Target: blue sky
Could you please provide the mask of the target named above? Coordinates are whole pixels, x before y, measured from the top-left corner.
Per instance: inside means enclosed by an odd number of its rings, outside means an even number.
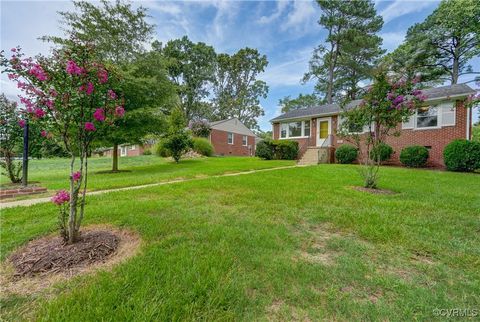
[[[270,130],[269,120],[279,114],[278,100],[288,95],[294,97],[301,93],[312,93],[313,83],[302,85],[300,80],[308,67],[308,62],[313,49],[325,40],[325,32],[317,23],[321,13],[316,3],[312,1],[223,1],[207,0],[202,1],[139,1],[135,2],[148,8],[151,22],[156,24],[156,39],[163,42],[186,35],[194,41],[201,41],[214,46],[217,52],[233,53],[246,46],[256,48],[268,57],[269,65],[259,78],[266,81],[270,88],[268,98],[261,101],[266,114],[258,121],[263,130]],[[49,46],[36,38],[45,35],[60,34],[57,11],[72,9],[70,1],[1,1],[1,49],[8,49],[20,44],[28,55],[47,52]],[[384,19],[384,25],[380,34],[383,39],[383,47],[389,51],[395,49],[402,41],[409,26],[422,21],[437,7],[439,1],[407,1],[403,0],[381,1],[376,0],[375,4],[377,11]],[[1,90],[14,100],[17,91],[2,75]],[[475,69],[480,70],[480,59],[476,58],[471,62]],[[466,81],[472,78],[460,79]]]

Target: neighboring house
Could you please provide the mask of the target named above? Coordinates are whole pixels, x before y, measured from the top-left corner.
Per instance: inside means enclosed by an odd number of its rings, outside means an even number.
[[[423,107],[417,110],[407,123],[399,124],[400,136],[391,136],[385,141],[395,149],[390,163],[399,164],[399,154],[404,147],[412,145],[420,145],[429,148],[429,155],[428,166],[435,167],[444,167],[443,158],[444,147],[454,139],[471,139],[472,127],[472,110],[463,108],[464,99],[475,91],[464,83],[422,90],[427,97]],[[334,162],[334,152],[337,147],[348,142],[336,135],[339,127],[339,116],[341,109],[338,104],[328,104],[310,108],[293,110],[283,114],[271,120],[274,139],[291,139],[299,142],[301,163]],[[347,104],[346,109],[355,108],[362,100],[357,100]]]
[[[256,139],[255,133],[245,126],[241,121],[236,118],[224,120],[214,122],[210,122],[211,130],[209,140],[213,146],[216,155],[229,156],[227,155],[242,156],[251,156],[255,155]]]
[[[119,146],[118,149],[118,156],[122,157],[129,156],[139,156],[144,154],[144,152],[152,147],[152,144],[124,144]],[[102,149],[98,149],[93,153],[100,156],[103,156],[112,157],[113,153],[113,148],[104,148]]]

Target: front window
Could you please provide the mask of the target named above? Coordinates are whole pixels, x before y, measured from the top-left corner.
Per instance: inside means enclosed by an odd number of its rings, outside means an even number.
[[[243,146],[247,146],[248,140],[248,138],[245,134],[242,138],[242,144]]]
[[[304,135],[305,137],[309,137],[310,135],[310,121],[304,121]]]
[[[288,123],[281,123],[280,126],[280,138],[296,138],[309,137],[310,135],[310,120],[306,120],[304,121],[300,121]]]
[[[228,144],[233,144],[234,140],[233,137],[233,133],[230,133],[229,131],[227,140]]]
[[[280,137],[282,138],[286,138],[287,136],[287,125],[289,124],[283,123],[281,124]]]
[[[416,127],[419,128],[437,127],[438,125],[438,109],[435,107],[422,107],[417,110],[416,123]]]
[[[289,123],[289,137],[298,137],[302,136],[302,122],[292,122],[294,123]]]

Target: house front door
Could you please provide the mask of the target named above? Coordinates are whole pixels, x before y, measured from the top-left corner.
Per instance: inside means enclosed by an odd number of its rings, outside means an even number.
[[[317,146],[329,146],[330,144],[329,139],[330,141],[331,127],[331,118],[320,118],[318,119],[317,120]]]

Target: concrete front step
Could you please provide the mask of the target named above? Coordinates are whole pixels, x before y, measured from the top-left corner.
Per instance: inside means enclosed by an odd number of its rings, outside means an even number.
[[[328,163],[328,148],[326,148],[308,147],[301,159],[296,163],[299,165],[310,165],[322,163]]]

